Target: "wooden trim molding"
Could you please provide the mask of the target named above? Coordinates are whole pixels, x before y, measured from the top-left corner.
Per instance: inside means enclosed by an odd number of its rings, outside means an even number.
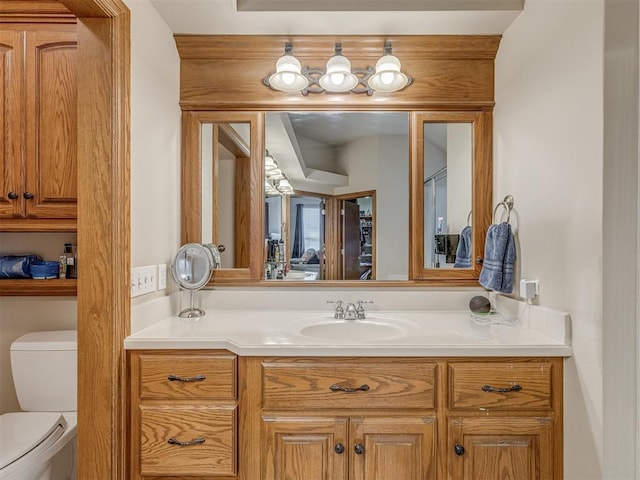
[[[501,37],[496,35],[480,36],[443,35],[425,36],[316,36],[176,35],[175,40],[181,60],[181,84],[180,99],[183,110],[261,110],[340,109],[402,109],[411,110],[492,108],[494,103],[494,60]],[[304,96],[298,93],[287,94],[273,90],[262,84],[262,79],[274,70],[276,60],[283,55],[285,42],[292,42],[294,54],[305,67],[323,67],[334,52],[335,42],[343,42],[343,54],[348,56],[354,68],[373,67],[382,54],[385,39],[392,42],[394,54],[401,60],[404,71],[414,79],[413,83],[409,88],[390,94],[375,93],[373,97],[363,94],[331,94],[331,102],[326,95],[311,94]]]

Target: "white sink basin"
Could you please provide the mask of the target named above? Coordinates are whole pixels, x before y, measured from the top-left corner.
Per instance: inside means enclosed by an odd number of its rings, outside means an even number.
[[[418,326],[412,322],[396,317],[389,317],[378,315],[368,315],[367,319],[351,320],[334,319],[332,315],[327,315],[297,320],[289,323],[288,327],[292,332],[302,336],[342,343],[346,342],[353,343],[381,340],[389,340],[403,337],[417,331]]]

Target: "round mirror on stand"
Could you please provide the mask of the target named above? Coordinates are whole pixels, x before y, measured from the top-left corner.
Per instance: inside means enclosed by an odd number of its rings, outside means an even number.
[[[205,286],[210,279],[213,268],[220,268],[220,257],[217,247],[211,244],[203,245],[195,243],[189,243],[182,246],[178,251],[176,255],[171,268],[173,277],[181,288],[189,291],[189,307],[181,311],[178,316],[181,318],[197,318],[205,315],[205,311],[199,308],[195,307],[195,292]]]

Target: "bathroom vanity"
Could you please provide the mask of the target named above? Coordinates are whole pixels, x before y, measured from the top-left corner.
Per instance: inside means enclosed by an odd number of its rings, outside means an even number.
[[[130,398],[129,479],[198,477],[212,479],[282,480],[287,479],[377,480],[390,479],[561,479],[563,450],[562,417],[563,357],[572,354],[566,338],[569,317],[554,322],[534,316],[518,326],[472,324],[465,312],[376,312],[367,319],[373,325],[399,326],[411,334],[359,341],[347,332],[339,338],[323,338],[324,329],[307,330],[311,326],[341,327],[325,312],[276,311],[218,311],[197,321],[168,318],[131,336],[126,341]]]

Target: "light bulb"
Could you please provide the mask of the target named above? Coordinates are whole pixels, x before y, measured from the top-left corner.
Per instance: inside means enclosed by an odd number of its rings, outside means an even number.
[[[296,77],[295,77],[294,73],[288,72],[283,72],[281,77],[282,81],[285,85],[292,85],[295,81]]]
[[[344,73],[337,72],[335,73],[330,74],[330,79],[332,84],[337,85],[341,85],[344,81],[345,76]]]
[[[380,80],[383,84],[387,85],[391,85],[393,83],[395,76],[394,72],[383,72],[380,76]]]

